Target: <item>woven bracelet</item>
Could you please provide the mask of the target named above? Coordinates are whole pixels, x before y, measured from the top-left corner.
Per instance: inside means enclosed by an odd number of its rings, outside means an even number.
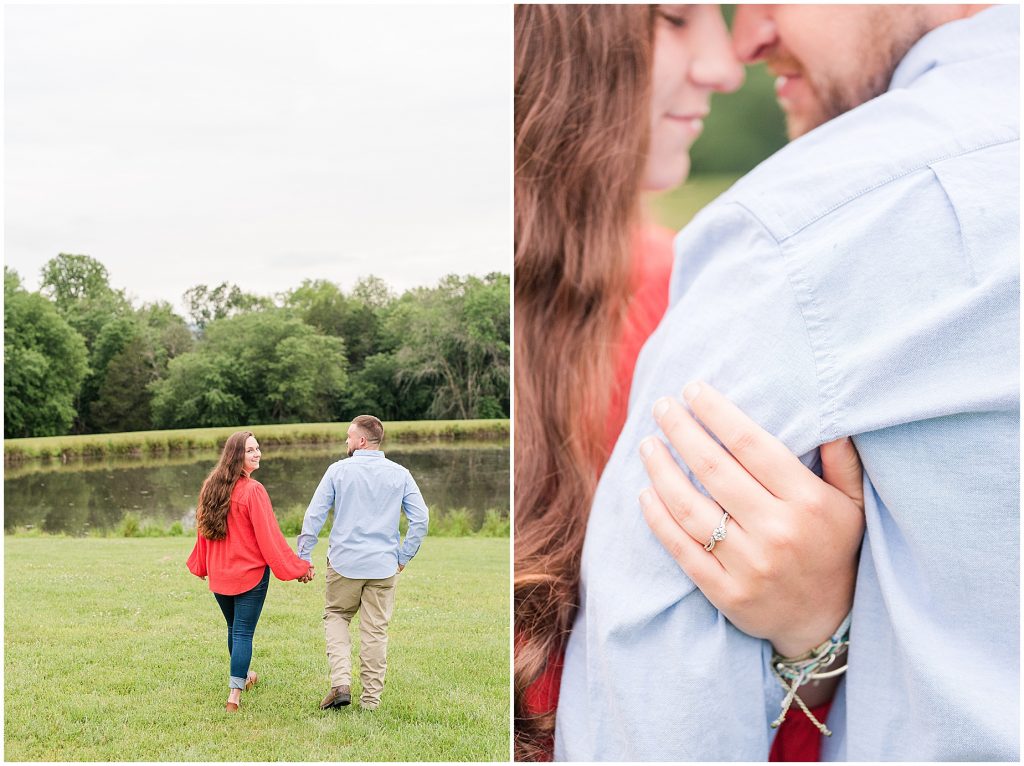
[[[795,658],[786,658],[774,652],[772,658],[772,671],[775,676],[787,693],[781,704],[781,712],[778,718],[770,724],[772,728],[778,728],[786,718],[788,712],[794,700],[809,719],[824,736],[831,736],[832,732],[812,714],[810,710],[797,693],[798,688],[809,681],[833,678],[845,672],[847,666],[829,670],[836,659],[849,645],[849,632],[852,613],[847,615],[833,635],[821,644],[808,652]]]

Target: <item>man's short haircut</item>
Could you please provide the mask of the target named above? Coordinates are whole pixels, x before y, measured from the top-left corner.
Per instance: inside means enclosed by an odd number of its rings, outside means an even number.
[[[370,415],[360,415],[353,419],[352,423],[364,431],[368,442],[379,445],[382,443],[384,435],[384,428],[382,423],[377,417]]]

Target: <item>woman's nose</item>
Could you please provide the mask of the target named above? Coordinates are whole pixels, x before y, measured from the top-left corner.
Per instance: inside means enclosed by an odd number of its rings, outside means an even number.
[[[698,37],[700,46],[691,64],[690,75],[692,81],[696,84],[718,92],[731,92],[736,90],[742,85],[745,75],[743,66],[737,58],[731,43],[728,30],[720,12],[709,14],[703,33]]]

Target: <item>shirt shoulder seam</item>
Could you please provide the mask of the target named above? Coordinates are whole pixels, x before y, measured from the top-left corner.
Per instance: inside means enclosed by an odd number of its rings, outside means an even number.
[[[880,189],[890,184],[924,170],[931,170],[932,165],[947,161],[975,152],[1001,145],[1019,142],[1019,136],[986,141],[952,152],[924,160],[917,164],[900,172],[895,173],[850,194],[838,202],[814,214],[807,220],[780,238],[775,238],[778,243],[797,235],[805,229],[846,205],[864,196]]]

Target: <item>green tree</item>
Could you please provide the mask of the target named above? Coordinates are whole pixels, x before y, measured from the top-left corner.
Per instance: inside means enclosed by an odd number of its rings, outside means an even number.
[[[66,433],[76,415],[74,403],[79,388],[87,372],[86,349],[84,340],[44,296],[22,290],[17,274],[5,267],[5,282],[4,329],[5,341],[4,410],[5,436],[9,438],[56,435]]]
[[[91,421],[96,431],[101,433],[148,430],[152,429],[151,401],[152,395],[149,387],[158,377],[158,370],[154,348],[148,343],[144,334],[140,332],[132,337],[109,362],[96,399],[91,405]]]
[[[153,422],[161,428],[213,427],[249,422],[246,403],[238,392],[243,388],[239,383],[234,360],[228,356],[200,350],[180,356],[170,362],[167,377],[151,385]]]
[[[395,353],[390,352],[371,355],[365,361],[362,369],[350,375],[343,406],[337,416],[340,421],[350,420],[358,414],[373,414],[385,420],[412,420],[423,419],[430,407],[434,394],[433,387],[422,381],[401,379],[402,366]]]
[[[132,317],[113,321],[104,328],[97,342],[96,357],[102,361],[103,376],[99,384],[97,395],[89,410],[89,423],[92,430],[104,432],[146,430],[152,428],[151,384],[166,376],[170,360],[192,349],[195,341],[183,318],[176,314],[167,302],[143,305]]]
[[[108,270],[99,261],[87,255],[61,253],[46,263],[42,269],[40,293],[51,300],[61,315],[85,338],[87,346],[90,350],[103,327],[113,318],[131,313],[131,305],[122,290],[115,290],[110,286]]]
[[[395,298],[385,283],[377,277],[364,277],[358,282],[349,296],[345,295],[337,285],[326,280],[305,280],[299,288],[285,294],[285,305],[295,309],[303,320],[323,333],[344,339],[350,369],[359,370],[367,357],[382,350],[380,332],[382,315]]]
[[[198,285],[189,289],[182,295],[187,311],[195,326],[202,331],[213,321],[253,311],[272,308],[274,303],[270,298],[258,296],[244,292],[236,285],[224,282],[212,289],[204,285]]]
[[[73,431],[87,433],[96,429],[91,414],[92,404],[96,399],[106,373],[106,366],[132,336],[131,326],[133,321],[131,304],[122,290],[114,290],[109,283],[109,273],[104,265],[90,256],[62,253],[45,264],[42,270],[40,292],[51,299],[58,311],[85,340],[88,356],[89,371],[79,390],[75,403],[76,415]]]
[[[170,361],[166,378],[153,384],[153,414],[160,427],[190,427],[227,425],[245,422],[256,423],[326,421],[339,406],[346,382],[346,364],[343,340],[321,334],[285,309],[273,309],[213,321],[207,328],[203,342],[194,350]]]
[[[79,402],[79,427],[84,433],[107,432],[119,430],[117,417],[108,412],[103,412],[102,408],[118,404],[119,391],[110,391],[107,382],[108,368],[112,360],[122,355],[125,349],[142,335],[143,328],[135,314],[113,315],[101,328],[92,345],[89,356],[90,372],[82,386]],[[103,403],[99,401],[106,385],[108,392]],[[116,410],[122,409],[116,405]]]
[[[435,288],[418,288],[403,294],[388,316],[386,334],[399,344],[395,354],[399,367],[398,380],[407,384],[417,382],[431,386],[433,395],[425,416],[437,418],[507,417],[509,410],[509,277],[493,272],[484,278],[449,275]]]
[[[378,311],[385,309],[394,302],[395,296],[390,287],[383,280],[376,276],[370,275],[359,279],[352,290],[351,297]]]
[[[154,338],[161,370],[165,372],[167,361],[194,348],[195,339],[184,318],[175,313],[171,304],[164,300],[149,304],[144,304],[137,313],[140,320]]]
[[[284,305],[293,309],[304,321],[324,334],[342,338],[347,301],[341,289],[334,283],[327,280],[315,280],[305,279],[299,287],[284,294]]]

